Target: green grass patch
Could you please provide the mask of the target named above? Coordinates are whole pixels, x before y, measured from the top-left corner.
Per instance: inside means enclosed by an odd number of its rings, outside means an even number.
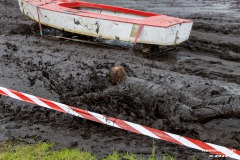
[[[40,142],[36,144],[29,145],[13,142],[0,142],[0,160],[52,160],[56,159],[61,160],[98,160],[99,158],[86,151],[82,151],[78,149],[62,149],[54,150],[54,144],[52,143],[46,143]],[[113,153],[100,160],[123,160],[121,159],[128,160],[142,160],[141,156],[128,153],[121,153],[113,152]],[[174,158],[169,155],[165,155],[161,158],[157,158],[155,155],[155,148],[153,148],[152,155],[147,159],[152,160],[174,160]]]
[[[85,152],[81,151],[78,149],[64,149],[58,150],[56,151],[52,150],[53,144],[49,143],[43,143],[39,142],[39,143],[32,145],[11,145],[13,144],[7,145],[5,144],[1,145],[0,154],[0,159],[3,160],[51,160],[55,159],[62,160],[94,160],[97,158],[88,152]]]

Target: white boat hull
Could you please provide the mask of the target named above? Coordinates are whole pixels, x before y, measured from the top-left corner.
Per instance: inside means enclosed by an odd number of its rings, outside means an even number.
[[[137,32],[140,26],[139,24],[135,24],[124,22],[114,21],[103,19],[94,18],[88,17],[80,17],[82,16],[72,14],[72,12],[68,13],[68,12],[63,13],[50,10],[35,6],[24,0],[18,0],[22,13],[28,16],[32,19],[36,21],[40,21],[41,24],[52,27],[57,29],[79,34],[95,37],[99,37],[105,39],[119,40],[129,42],[134,42],[136,38]],[[181,23],[165,28],[144,25],[142,29],[141,33],[136,43],[150,44],[159,45],[175,45],[179,44],[188,39],[192,28],[192,23]],[[38,10],[39,12],[39,19],[38,16]]]

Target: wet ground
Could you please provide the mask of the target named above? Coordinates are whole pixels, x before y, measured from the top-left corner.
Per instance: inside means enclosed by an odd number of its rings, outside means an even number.
[[[41,39],[35,29],[36,24],[20,13],[18,3],[13,0],[0,0],[0,86],[17,90],[103,114],[142,124],[166,131],[233,148],[240,149],[240,40],[240,2],[236,0],[197,0],[193,1],[181,0],[172,0],[168,1],[158,0],[142,1],[124,0],[120,1],[90,0],[95,2],[161,13],[194,20],[193,30],[190,39],[175,49],[165,54],[143,54],[139,52],[129,52],[125,49],[117,49],[47,38]],[[41,140],[55,142],[64,147],[75,147],[86,149],[99,156],[103,157],[115,150],[119,152],[130,152],[143,155],[145,158],[150,156],[154,144],[159,157],[165,153],[172,155],[177,159],[191,159],[195,157],[202,159],[211,159],[208,154],[159,140],[154,141],[150,138],[105,126],[53,111],[1,96],[0,101],[0,140],[19,140],[32,143]],[[108,75],[109,68],[118,65],[125,66],[128,77],[124,82],[119,85],[115,86],[110,83]]]

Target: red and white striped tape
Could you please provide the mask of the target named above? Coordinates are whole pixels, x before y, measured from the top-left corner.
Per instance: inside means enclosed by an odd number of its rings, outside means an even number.
[[[0,94],[6,96],[30,103],[35,104],[50,109],[69,114],[83,118],[100,123],[118,128],[129,131],[139,134],[145,135],[150,137],[163,140],[181,145],[203,151],[203,152],[207,152],[218,155],[229,157],[236,159],[240,159],[240,151],[233,149],[213,144],[204,142],[194,139],[177,135],[159,130],[155,129],[145,126],[115,118],[109,117],[96,113],[84,110],[70,106],[60,103],[45,99],[24,93],[19,92],[9,89],[0,86]]]

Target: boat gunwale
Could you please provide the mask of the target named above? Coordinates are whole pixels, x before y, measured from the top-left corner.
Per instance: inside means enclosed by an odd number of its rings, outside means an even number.
[[[57,4],[63,7],[71,8],[72,7],[84,7],[82,8],[86,7],[100,9],[111,11],[117,12],[126,13],[134,15],[137,15],[145,17],[155,16],[159,16],[160,14],[149,12],[148,12],[137,10],[121,7],[106,5],[94,3],[91,3],[82,1],[79,1],[75,2],[70,2],[72,3],[66,2],[64,2]]]
[[[156,16],[150,16],[141,20],[137,19],[127,18],[119,17],[91,12],[85,11],[82,12],[81,10],[73,9],[66,7],[61,6],[60,4],[65,3],[67,2],[56,0],[46,0],[46,3],[42,2],[37,2],[33,0],[21,0],[24,1],[27,3],[29,3],[36,7],[61,13],[73,15],[77,15],[79,16],[106,20],[120,22],[125,23],[129,23],[134,24],[151,26],[156,27],[167,28],[176,25],[184,23],[192,23],[192,20],[188,20],[179,18],[171,17],[165,15],[148,12],[145,12],[146,14],[156,14]],[[177,20],[181,21],[170,24],[166,25],[159,25],[152,23],[151,24],[148,20],[148,18],[160,17],[163,16],[171,18]],[[135,10],[126,8],[111,6],[116,8],[117,9],[120,8],[125,9],[129,11],[134,11],[138,12],[139,10]],[[99,4],[93,3],[91,3],[82,1],[78,1],[78,2],[88,4],[97,5]],[[102,5],[101,3],[100,7],[101,6],[109,7],[109,5]],[[145,13],[143,12],[145,11],[141,11],[139,12]]]

